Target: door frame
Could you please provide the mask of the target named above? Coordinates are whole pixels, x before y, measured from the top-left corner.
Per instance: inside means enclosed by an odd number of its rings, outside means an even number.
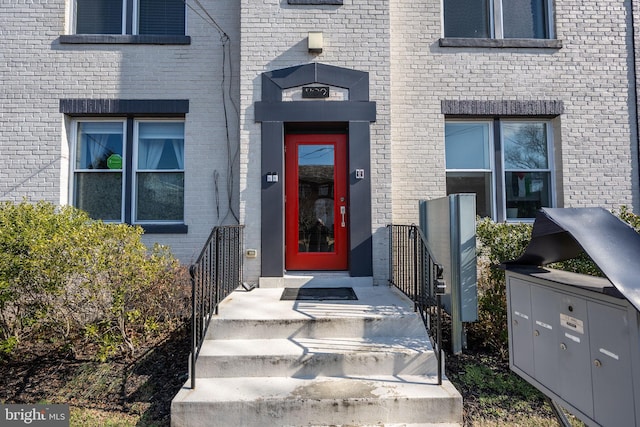
[[[284,201],[284,148],[285,126],[297,124],[316,125],[343,123],[348,135],[348,165],[347,178],[349,182],[348,203],[352,206],[350,218],[349,241],[349,274],[355,277],[369,277],[373,275],[372,242],[372,214],[370,160],[370,123],[376,121],[376,103],[369,101],[369,73],[317,63],[312,63],[268,72],[262,74],[262,99],[254,104],[254,120],[261,124],[261,194],[260,199],[261,277],[283,277],[285,273],[284,259],[285,218]],[[328,85],[346,89],[348,93],[348,101],[315,100],[293,101],[283,101],[283,90],[315,84]]]

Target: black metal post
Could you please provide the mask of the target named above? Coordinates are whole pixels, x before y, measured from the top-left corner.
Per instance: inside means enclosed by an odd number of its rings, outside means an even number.
[[[196,351],[198,339],[197,338],[196,309],[197,307],[196,292],[195,267],[193,264],[190,268],[190,272],[192,288],[192,317],[191,321],[192,337],[191,355],[190,360],[189,372],[191,383],[191,389],[195,389],[195,373]]]

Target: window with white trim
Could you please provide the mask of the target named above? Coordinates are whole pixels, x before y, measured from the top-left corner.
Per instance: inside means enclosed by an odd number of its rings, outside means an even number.
[[[533,39],[550,39],[554,37],[552,23],[552,0],[443,0],[444,12],[444,37],[461,38],[487,38],[506,39],[510,38]]]
[[[184,122],[173,120],[155,120],[111,119],[107,120],[79,119],[74,122],[71,194],[73,205],[88,212],[92,218],[108,221],[141,224],[182,224],[184,220]],[[127,141],[127,135],[132,135],[132,142]]]
[[[547,121],[533,120],[515,120],[497,119],[493,121],[447,121],[445,125],[446,181],[447,194],[466,193],[476,193],[477,214],[482,217],[489,217],[500,220],[515,220],[532,219],[541,207],[553,207],[554,195],[551,122]]]
[[[145,35],[185,35],[185,2],[181,0],[74,0],[74,34],[122,34]]]

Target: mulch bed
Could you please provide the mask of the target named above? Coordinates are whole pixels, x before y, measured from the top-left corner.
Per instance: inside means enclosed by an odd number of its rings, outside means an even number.
[[[71,406],[140,415],[144,420],[157,425],[170,425],[170,401],[187,380],[188,362],[190,343],[188,328],[184,327],[137,351],[134,357],[127,359],[119,359],[103,363],[91,360],[76,359],[67,354],[43,353],[36,348],[26,349],[9,360],[0,361],[0,403],[37,403],[42,402],[67,404]]]

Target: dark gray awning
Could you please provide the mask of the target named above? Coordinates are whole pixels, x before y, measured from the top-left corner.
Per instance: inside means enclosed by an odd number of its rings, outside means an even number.
[[[602,208],[543,208],[537,215],[534,223],[531,240],[523,255],[518,259],[505,263],[509,269],[509,265],[533,265],[540,266],[573,258],[585,251],[611,282],[636,308],[640,311],[640,235],[633,228]]]

